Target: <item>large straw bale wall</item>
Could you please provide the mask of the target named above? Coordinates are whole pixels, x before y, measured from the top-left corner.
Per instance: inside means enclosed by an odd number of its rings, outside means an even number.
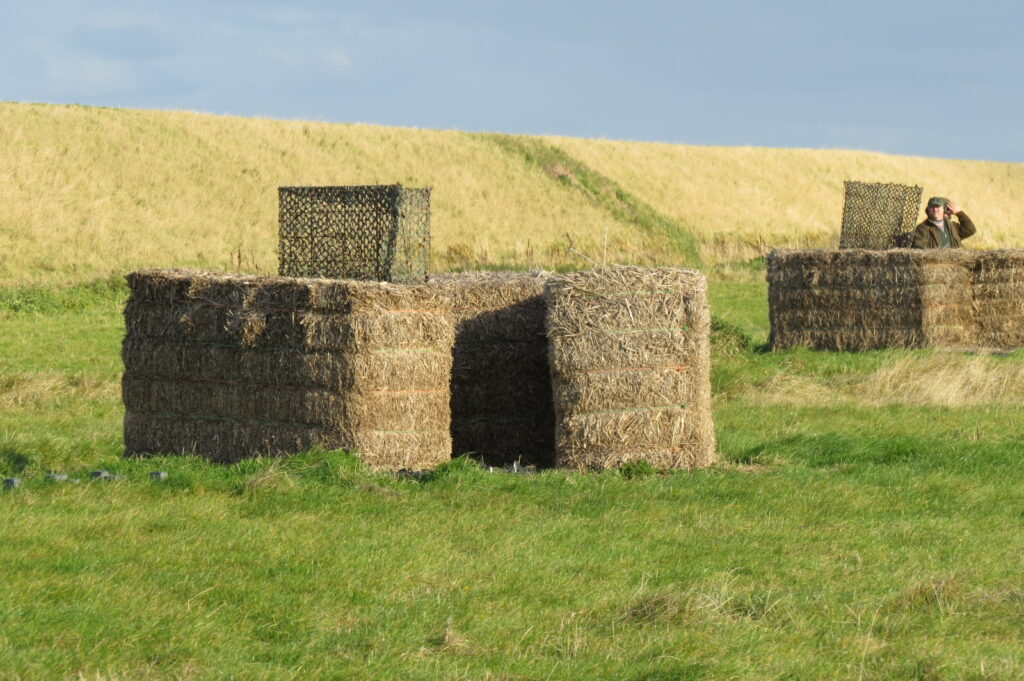
[[[976,345],[982,347],[1010,349],[1024,347],[1024,249],[1013,249],[982,252],[976,252],[971,271],[971,276],[974,307],[976,314]]]
[[[863,350],[894,347],[910,348],[938,346],[1007,348],[1024,346],[1024,296],[1024,251],[975,251],[960,249],[903,249],[880,251],[853,249],[837,251],[816,250],[776,251],[768,256],[769,307],[772,345],[776,348],[805,347],[832,350]]]
[[[550,358],[556,419],[555,444],[556,465],[583,470],[611,468],[632,461],[645,461],[659,468],[694,468],[708,465],[716,459],[710,399],[710,320],[706,279],[700,272],[678,269],[647,269],[621,266],[551,277],[545,289]]]
[[[181,270],[145,270],[127,276],[131,292],[125,311],[127,333],[123,345],[126,454],[193,452],[223,462],[250,456],[300,451],[314,446],[343,447],[356,451],[373,468],[429,467],[450,458],[449,410],[452,339],[454,335],[444,291],[427,285],[403,286],[371,282],[240,276]]]
[[[554,413],[545,329],[545,307],[542,293],[549,273],[490,272],[443,275],[432,279],[432,283],[443,288],[452,300],[455,331],[451,385],[451,429],[454,455],[472,453],[491,465],[506,465],[516,462],[526,465],[552,466],[554,457]]]

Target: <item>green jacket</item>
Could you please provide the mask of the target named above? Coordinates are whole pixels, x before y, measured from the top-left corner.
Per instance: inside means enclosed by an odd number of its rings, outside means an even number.
[[[927,219],[916,227],[913,233],[912,247],[917,248],[940,248],[941,240],[939,229]],[[962,244],[962,240],[976,234],[976,228],[974,224],[964,211],[956,213],[959,223],[947,219],[952,248],[959,248]]]

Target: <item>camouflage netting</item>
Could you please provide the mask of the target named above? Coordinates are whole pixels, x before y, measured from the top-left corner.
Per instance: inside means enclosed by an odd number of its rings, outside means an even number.
[[[910,246],[909,240],[911,231],[915,227],[921,200],[922,187],[887,183],[871,183],[846,181],[840,247],[846,249],[858,248],[880,250]]]
[[[193,452],[223,462],[250,456],[294,452],[317,446],[352,449],[373,468],[426,468],[451,458],[449,388],[454,334],[444,290],[430,285],[403,286],[381,283],[231,275],[179,270],[145,270],[127,276],[131,292],[125,311],[127,333],[123,345],[126,455]]]
[[[432,279],[432,284],[443,287],[453,302],[455,333],[451,396],[453,454],[458,455],[470,452],[490,465],[506,465],[516,462],[544,467],[553,465],[554,414],[544,321],[543,287],[549,275],[543,272],[527,273],[494,272],[442,275]]]
[[[862,350],[895,347],[913,348],[934,346],[1004,348],[1024,347],[1024,250],[979,251],[950,249],[872,251],[855,249],[846,251],[806,250],[773,252],[768,259],[769,305],[773,348],[806,347],[831,350]]]
[[[613,267],[552,277],[545,288],[552,383],[556,417],[555,446],[556,465],[578,469],[602,469],[642,460],[660,468],[693,468],[713,464],[716,455],[710,392],[710,321],[706,278],[695,270]]]
[[[280,234],[279,253],[279,275],[297,277],[317,277],[409,283],[426,281],[429,272],[430,234],[430,188],[406,188],[400,185],[374,185],[370,186],[308,187],[279,187]]]

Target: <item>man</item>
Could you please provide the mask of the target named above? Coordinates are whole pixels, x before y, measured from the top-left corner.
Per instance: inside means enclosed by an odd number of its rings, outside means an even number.
[[[928,202],[926,208],[927,219],[919,224],[914,230],[912,244],[914,248],[960,248],[963,240],[975,234],[976,228],[972,221],[960,208],[958,204],[943,197],[931,197]],[[956,222],[951,219],[954,214],[960,222]]]

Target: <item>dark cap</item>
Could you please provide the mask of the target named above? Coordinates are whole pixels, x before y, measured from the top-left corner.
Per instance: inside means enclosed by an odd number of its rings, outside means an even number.
[[[945,204],[949,203],[949,199],[942,197],[938,196],[934,196],[929,199],[927,203],[927,207],[934,206],[945,206]]]

